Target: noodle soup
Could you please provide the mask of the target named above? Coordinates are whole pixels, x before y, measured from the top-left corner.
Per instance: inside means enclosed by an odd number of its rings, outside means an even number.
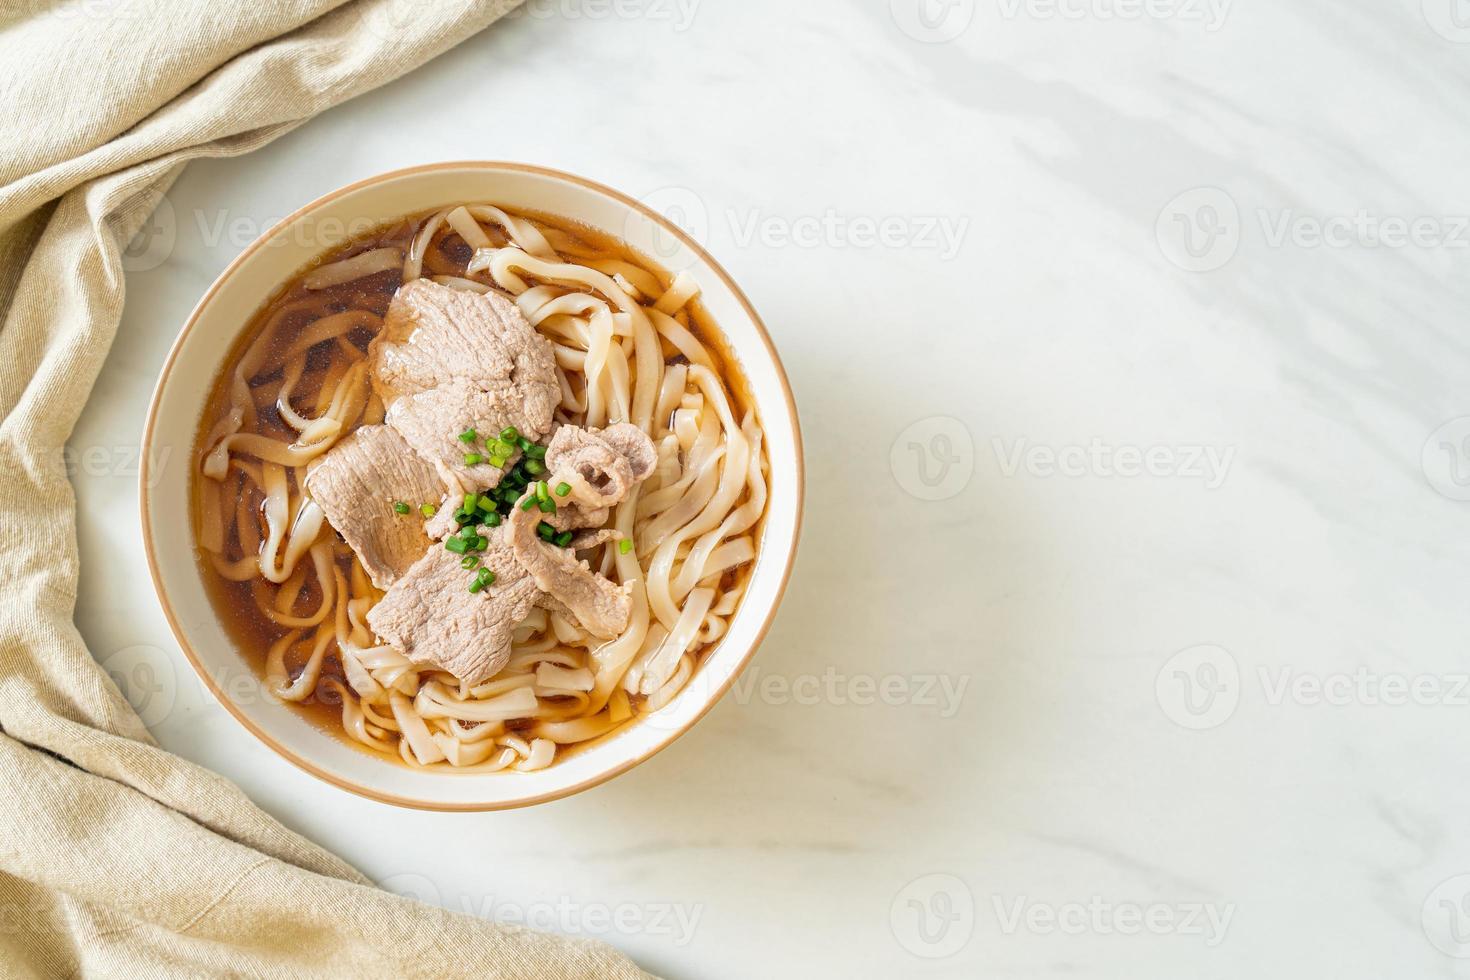
[[[554,218],[473,204],[407,217],[358,238],[285,284],[254,317],[216,380],[198,431],[192,492],[199,561],[219,618],[270,691],[366,750],[416,766],[476,772],[538,769],[668,703],[693,677],[736,613],[759,542],[768,473],[759,420],[715,328],[704,318],[693,278],[669,274],[608,237]],[[536,359],[514,347],[507,377],[476,376],[474,339],[447,356],[455,381],[404,393],[389,377],[395,341],[408,352],[431,331],[423,324],[394,339],[386,328],[408,295],[430,294],[460,324],[476,304],[522,321],[541,352],[549,426],[536,419],[525,379]],[[369,433],[418,441],[358,463],[372,473],[411,457],[420,483],[415,499],[396,499],[356,472],[357,498],[346,502],[326,495],[327,474],[368,444]],[[425,431],[412,399],[438,404],[467,382],[472,404],[513,411],[521,424],[481,433],[466,421]],[[606,474],[575,468],[582,449],[631,474],[611,507],[568,503],[605,489]],[[385,639],[387,610],[412,606],[418,626]],[[627,464],[614,448],[647,446],[647,466]],[[504,641],[493,657],[462,648],[485,646],[503,624]],[[540,542],[512,541],[513,527],[534,525]],[[512,330],[485,333],[486,346],[505,341]],[[588,592],[557,592],[568,577]],[[336,526],[366,512],[364,526]],[[612,604],[607,623],[590,614]],[[440,453],[450,435],[464,444]]]

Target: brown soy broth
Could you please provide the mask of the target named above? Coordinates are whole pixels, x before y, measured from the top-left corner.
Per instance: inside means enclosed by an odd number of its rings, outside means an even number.
[[[264,682],[268,649],[290,630],[259,612],[251,581],[232,582],[217,572],[199,541],[204,493],[219,492],[216,483],[201,476],[200,464],[209,449],[204,440],[229,407],[230,377],[250,346],[276,312],[297,302],[314,301],[320,312],[291,314],[283,321],[268,349],[273,356],[284,352],[309,324],[322,315],[360,309],[382,316],[401,282],[401,271],[394,269],[323,289],[307,290],[302,281],[315,268],[375,249],[394,246],[406,251],[421,227],[436,212],[431,211],[387,222],[326,252],[282,284],[248,320],[216,375],[196,432],[191,477],[192,524],[195,532],[196,562],[218,618],[249,667]],[[749,387],[727,342],[698,298],[687,304],[691,331],[714,357],[738,418],[754,406]],[[602,259],[616,259],[644,267],[667,288],[674,276],[622,242],[595,229],[559,217],[531,211],[517,211],[517,215],[572,236]],[[447,225],[427,248],[423,264],[425,275],[455,275],[490,285],[487,272],[468,276],[462,271],[473,250]],[[390,758],[351,739],[341,728],[341,710],[335,693],[319,686],[317,692],[294,706],[311,724],[375,758]],[[316,348],[307,353],[307,364],[291,396],[295,406],[314,403],[330,358]],[[279,439],[294,440],[296,434],[283,422],[273,398],[257,408],[259,424],[254,431]],[[322,593],[310,575],[292,610],[292,615],[309,615],[317,609]],[[263,493],[248,480],[242,484],[248,513],[255,516],[264,538]],[[591,746],[616,736],[627,726],[620,726],[599,738],[558,747],[556,764]],[[754,568],[754,562],[725,574],[721,590],[736,587]],[[345,680],[336,653],[327,654],[321,675]],[[251,379],[254,388],[279,384],[283,369]],[[346,339],[364,351],[372,337],[369,330],[356,330]],[[495,246],[506,244],[505,235],[497,228],[485,228]],[[231,534],[224,557],[232,561],[241,557]],[[758,562],[764,526],[763,516],[754,527]],[[698,652],[700,665],[718,642]],[[666,364],[683,360],[665,349]],[[342,561],[343,574],[350,574],[349,563]]]

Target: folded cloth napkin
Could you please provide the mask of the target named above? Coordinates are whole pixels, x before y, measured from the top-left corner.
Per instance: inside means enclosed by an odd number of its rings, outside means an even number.
[[[0,5],[0,584],[0,974],[7,976],[357,976],[604,977],[643,975],[610,947],[497,926],[380,891],[347,864],[276,823],[226,780],[161,750],[86,648],[72,622],[78,571],[74,501],[61,453],[118,327],[125,288],[119,253],[190,158],[242,154],[281,135],[318,112],[401,75],[491,23],[514,6],[513,0],[27,0]]]

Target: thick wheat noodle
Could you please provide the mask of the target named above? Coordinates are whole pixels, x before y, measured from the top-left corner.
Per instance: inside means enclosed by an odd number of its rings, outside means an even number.
[[[672,700],[694,674],[703,648],[723,635],[743,587],[723,584],[726,574],[756,558],[752,528],[762,514],[766,495],[759,426],[750,414],[737,426],[713,355],[690,328],[689,307],[699,288],[691,276],[664,277],[625,258],[598,252],[566,232],[484,205],[466,205],[430,214],[407,242],[370,249],[318,268],[313,281],[323,295],[285,301],[271,313],[227,381],[228,401],[207,436],[203,473],[218,490],[200,494],[201,544],[221,578],[251,583],[255,612],[283,631],[265,655],[267,684],[278,697],[305,702],[318,691],[339,699],[342,730],[354,741],[418,767],[444,765],[471,772],[528,771],[551,763],[557,746],[588,741]],[[534,327],[552,340],[561,399],[557,419],[593,427],[628,420],[647,431],[657,447],[656,473],[615,508],[609,525],[636,544],[629,553],[605,543],[586,555],[593,566],[627,587],[632,607],[629,627],[616,639],[602,644],[564,616],[537,609],[517,628],[508,665],[493,679],[469,689],[448,674],[377,643],[364,617],[380,596],[351,552],[325,529],[320,509],[300,490],[312,462],[357,425],[381,422],[384,407],[367,382],[367,361],[349,335],[381,328],[381,313],[367,309],[327,312],[332,287],[399,266],[408,279],[429,271],[444,284],[477,292],[497,288],[511,294]],[[437,242],[455,234],[475,251],[466,269],[451,268]],[[266,405],[299,436],[289,444],[255,429]],[[290,317],[318,314],[283,345],[277,336]],[[315,385],[309,416],[292,402],[305,380]],[[306,351],[330,352],[323,369],[305,369]],[[295,606],[305,594],[321,596],[314,611],[298,615]],[[322,672],[331,656],[341,665],[341,678]],[[535,723],[521,735],[506,726],[514,721]],[[356,293],[360,303],[380,302],[370,293]],[[665,365],[666,350],[682,359]]]

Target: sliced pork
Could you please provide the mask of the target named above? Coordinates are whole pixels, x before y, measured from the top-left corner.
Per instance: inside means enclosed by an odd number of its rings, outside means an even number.
[[[389,306],[382,330],[369,349],[375,387],[386,408],[386,422],[437,468],[446,480],[469,492],[493,487],[519,454],[518,449],[504,459],[505,467],[493,466],[483,444],[460,441],[459,435],[469,429],[492,438],[508,425],[534,441],[551,431],[552,414],[561,397],[551,343],[534,330],[514,302],[498,292],[478,293],[454,289],[420,278],[401,287]]]
[[[475,575],[461,567],[461,557],[437,544],[424,554],[367,614],[367,622],[374,632],[414,661],[440,667],[471,686],[482,683],[503,669],[509,658],[512,633],[537,604],[542,593],[497,531],[484,526],[478,530],[489,542],[478,567],[493,571],[496,580],[477,593],[468,592],[467,583]]]
[[[414,452],[397,432],[385,425],[362,426],[327,452],[306,476],[305,491],[320,506],[325,517],[356,554],[376,587],[387,590],[423,555],[430,543],[419,509],[423,503],[438,504],[446,489],[433,467]],[[406,515],[396,512],[395,503],[406,503],[411,509]]]
[[[657,454],[651,441],[637,426],[619,424],[600,431],[562,425],[547,451],[548,486],[568,485],[569,493],[557,496],[557,514],[544,516],[538,508],[512,510],[508,530],[509,542],[517,561],[528,571],[538,587],[567,608],[578,623],[589,632],[601,638],[614,638],[628,627],[632,601],[628,590],[595,572],[577,556],[575,548],[560,548],[541,539],[536,530],[544,517],[560,518],[553,526],[585,528],[604,523],[612,507],[621,502],[636,485],[652,473]],[[572,544],[605,541],[605,534],[595,532]]]

